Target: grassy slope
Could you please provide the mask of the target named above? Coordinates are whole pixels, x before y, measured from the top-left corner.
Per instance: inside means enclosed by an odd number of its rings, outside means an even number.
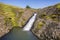
[[[14,6],[11,6],[0,3],[0,15],[3,15],[5,18],[5,24],[11,23],[12,26],[18,26],[17,20],[19,19],[23,12],[23,9],[22,8],[18,8]]]
[[[24,8],[19,8],[14,6],[8,5],[1,3],[0,4],[0,15],[2,15],[6,18],[4,19],[5,21],[5,25],[9,25],[9,24],[15,27],[17,26],[21,26],[20,27],[24,25],[29,18],[30,16],[31,18],[31,14],[32,16],[35,11],[36,13],[36,10],[31,8],[26,8],[22,9]]]
[[[7,33],[14,27],[23,27],[31,16],[32,16],[35,11],[36,13],[36,10],[31,8],[26,8],[22,9],[24,8],[19,8],[14,6],[8,5],[1,3],[0,4],[0,37]]]

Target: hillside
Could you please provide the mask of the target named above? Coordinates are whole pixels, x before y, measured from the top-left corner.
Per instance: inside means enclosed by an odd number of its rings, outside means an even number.
[[[8,5],[1,3],[0,4],[0,37],[9,32],[11,28],[12,29],[14,27],[23,27],[27,21],[33,14],[35,11],[34,9],[26,8],[22,9],[24,8],[19,8],[14,6]]]
[[[57,4],[52,6],[51,6],[38,10],[38,13],[36,21],[34,24],[34,29],[33,27],[32,32],[38,37],[39,37],[40,40],[60,40],[60,3]]]
[[[33,29],[32,27],[32,32],[41,40],[60,40],[60,3],[58,3],[58,4],[47,7],[43,8],[44,9],[40,9],[36,10],[38,9],[33,9],[29,7],[27,8],[23,8],[25,9],[14,6],[8,5],[1,3],[0,4],[0,37],[7,33],[14,27],[18,27],[23,28],[26,23],[33,14],[35,12],[39,13],[37,15],[36,21],[35,21],[33,26],[35,27]]]

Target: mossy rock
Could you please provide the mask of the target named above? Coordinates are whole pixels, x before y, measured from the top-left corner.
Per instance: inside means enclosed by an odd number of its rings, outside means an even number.
[[[38,31],[45,23],[46,22],[42,21],[37,24],[37,26]]]

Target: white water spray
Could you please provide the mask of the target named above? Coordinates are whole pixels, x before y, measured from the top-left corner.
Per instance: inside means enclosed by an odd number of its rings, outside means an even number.
[[[23,29],[23,31],[29,31],[31,28],[35,20],[37,14],[35,12],[34,14],[28,22]]]

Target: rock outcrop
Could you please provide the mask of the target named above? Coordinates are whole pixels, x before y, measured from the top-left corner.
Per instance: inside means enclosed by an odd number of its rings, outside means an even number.
[[[36,22],[34,24],[34,29],[33,27],[32,32],[41,40],[60,40],[60,2],[59,4],[55,4],[57,5],[47,7],[40,10],[39,11],[38,13]]]

